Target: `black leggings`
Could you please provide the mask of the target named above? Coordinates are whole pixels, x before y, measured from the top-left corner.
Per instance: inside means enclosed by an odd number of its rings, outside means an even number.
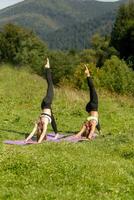
[[[46,68],[46,77],[48,88],[47,87],[47,92],[45,96],[42,101],[41,105],[41,109],[45,109],[46,108],[51,109],[51,106],[54,94],[53,85],[52,77],[51,73],[51,69],[50,68]]]
[[[89,89],[90,96],[90,100],[87,104],[86,106],[86,110],[88,113],[92,111],[98,111],[98,96],[96,91],[91,77],[87,77],[87,81]],[[100,124],[98,120],[98,125],[96,126],[99,131],[100,131],[101,127],[100,129]]]
[[[87,112],[94,111],[98,111],[98,95],[97,94],[92,80],[91,77],[87,77],[87,79],[89,90],[90,96],[90,100],[86,106],[86,110]]]
[[[52,120],[51,124],[54,131],[55,133],[59,132],[57,131],[57,127],[56,123],[51,107],[52,101],[54,96],[53,83],[52,79],[51,70],[50,68],[46,68],[46,76],[47,84],[48,86],[46,95],[43,99],[41,104],[41,108],[42,110],[45,109],[51,109],[51,120]]]

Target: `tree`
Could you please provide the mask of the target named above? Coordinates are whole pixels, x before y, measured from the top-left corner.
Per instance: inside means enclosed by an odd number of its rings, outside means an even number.
[[[104,63],[106,59],[108,59],[113,55],[117,55],[117,52],[114,47],[109,46],[110,38],[106,36],[105,37],[103,36],[104,37],[100,36],[97,32],[96,34],[94,34],[91,40],[92,47],[95,52],[96,61],[96,65],[97,67],[101,67]]]
[[[129,94],[134,95],[134,73],[132,73],[132,69],[129,68],[124,60],[119,59],[117,56],[112,56],[111,58],[106,60],[104,64],[103,68],[100,69],[99,79],[100,83],[100,85],[109,90],[116,92],[120,94]]]
[[[62,81],[66,79],[68,80],[72,77],[73,77],[74,72],[75,68],[79,62],[79,58],[77,54],[73,52],[74,53],[70,52],[56,51],[50,51],[49,54],[50,59],[50,63],[52,67],[53,78],[54,84],[59,84],[60,82],[64,82]]]
[[[119,52],[120,53],[120,57],[124,59],[133,66],[133,70],[134,68],[134,1],[129,1],[129,3],[127,4],[122,5],[119,9],[114,26],[112,32],[111,36],[111,40],[110,44],[114,46]]]
[[[43,42],[36,36],[35,36],[33,32],[20,27],[12,24],[6,24],[0,34],[1,41],[0,46],[0,54],[1,60],[10,62],[14,64],[21,65],[30,65],[35,70],[39,73],[41,73],[42,63],[44,60],[45,55],[46,57],[47,51],[47,47],[44,42]]]

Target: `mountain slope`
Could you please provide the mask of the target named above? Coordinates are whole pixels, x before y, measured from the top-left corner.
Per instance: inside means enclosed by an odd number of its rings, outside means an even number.
[[[115,13],[114,12],[112,13],[107,13],[104,15],[88,21],[84,23],[76,23],[67,27],[61,29],[51,33],[46,36],[42,36],[42,38],[46,41],[47,41],[49,48],[54,49],[68,50],[71,49],[82,49],[89,48],[90,46],[91,41],[90,41],[93,34],[98,33],[101,35],[110,35],[115,17]]]
[[[55,32],[55,31],[63,29],[62,33],[63,32],[65,27],[65,31],[67,27],[71,27],[71,29],[74,24],[84,23],[95,19],[99,21],[100,21],[101,16],[106,16],[106,13],[110,13],[107,15],[108,21],[111,14],[111,13],[115,12],[120,4],[126,0],[122,0],[118,2],[113,3],[109,3],[99,2],[92,0],[87,1],[77,0],[37,0],[39,1],[33,0],[28,0],[23,2],[22,2],[15,5],[7,8],[0,11],[0,25],[11,22],[31,29],[39,35],[42,39],[46,39],[48,38],[48,34]],[[94,29],[94,26],[89,28]],[[65,39],[66,35],[64,35]],[[48,42],[49,44],[49,39]]]

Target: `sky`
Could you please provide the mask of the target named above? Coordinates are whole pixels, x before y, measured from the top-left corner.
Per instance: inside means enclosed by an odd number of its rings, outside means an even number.
[[[19,2],[24,1],[22,0],[0,0],[0,9],[2,9],[12,5]]]
[[[98,0],[96,1],[108,2],[115,2],[120,0]]]

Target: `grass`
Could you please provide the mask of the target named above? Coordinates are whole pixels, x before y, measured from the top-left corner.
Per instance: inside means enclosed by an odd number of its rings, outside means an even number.
[[[119,96],[102,91],[99,91],[100,107],[100,118],[103,135],[91,142],[74,144],[65,142],[57,143],[52,143],[46,142],[45,144],[26,146],[12,146],[3,144],[3,140],[10,139],[23,139],[26,133],[30,132],[40,112],[40,102],[46,88],[45,81],[40,77],[31,73],[25,69],[14,69],[9,66],[1,66],[0,69],[0,155],[0,199],[5,200],[9,199],[14,200],[32,200],[36,199],[43,200],[92,200],[96,199],[103,200],[134,200],[134,142],[133,138],[134,134],[134,112],[133,99],[129,97]],[[62,132],[73,132],[78,131],[82,123],[85,119],[87,115],[84,110],[85,104],[88,100],[88,96],[87,92],[73,90],[69,88],[57,88],[55,91],[55,97],[53,106],[53,110],[57,119],[58,128]],[[48,130],[51,131],[51,126]]]

